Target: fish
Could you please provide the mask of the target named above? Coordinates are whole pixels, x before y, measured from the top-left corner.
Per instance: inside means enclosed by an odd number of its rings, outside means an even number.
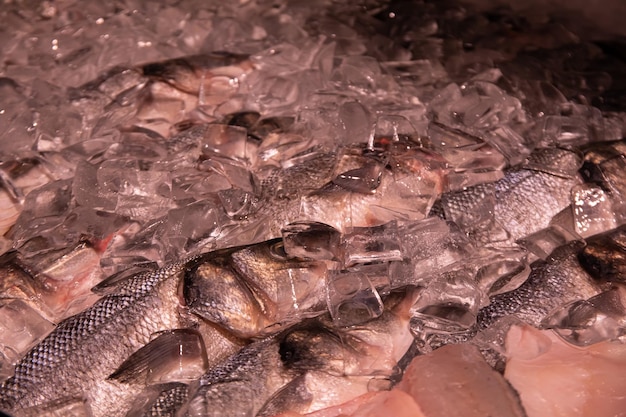
[[[297,372],[289,369],[283,365],[280,352],[280,340],[274,336],[253,343],[243,348],[238,352],[200,377],[199,381],[190,388],[189,400],[179,411],[179,416],[223,416],[256,415],[266,401],[281,387],[297,376]]]
[[[125,281],[86,310],[63,321],[45,338],[28,352],[16,365],[14,375],[2,383],[0,390],[0,409],[20,414],[37,413],[37,409],[62,400],[84,398],[89,404],[95,416],[121,415],[139,392],[108,379],[131,354],[148,343],[155,332],[184,327],[187,321],[181,313],[177,295],[179,282],[185,269],[184,263],[177,263],[157,271],[137,274]]]
[[[134,66],[116,66],[92,81],[70,90],[70,100],[80,108],[84,118],[85,132],[94,135],[106,133],[120,125],[142,127],[165,139],[179,132],[182,126],[189,126],[205,120],[203,113],[228,101],[232,95],[237,93],[242,79],[255,68],[248,55],[223,52],[212,52]]]
[[[159,384],[148,387],[142,394],[137,397],[136,402],[131,409],[126,413],[125,417],[174,417],[176,412],[186,403],[189,393],[189,388],[187,384],[178,382]]]
[[[311,413],[453,415],[488,409],[490,414],[524,416],[524,403],[481,356],[501,340],[503,324],[526,321],[584,345],[623,337],[622,231],[593,236],[624,224],[624,150],[622,113],[603,113],[588,103],[619,97],[623,60],[606,52],[624,45],[592,42],[569,26],[527,22],[507,7],[483,14],[445,2],[325,2],[321,8],[290,1],[221,3],[198,9],[190,2],[147,3],[141,0],[113,7],[67,2],[29,9],[9,1],[1,12],[10,31],[0,70],[0,252],[2,265],[0,315],[20,318],[28,301],[53,312],[38,330],[12,323],[20,342],[2,348],[0,406],[16,417],[32,415],[259,415]],[[480,374],[460,390],[450,390],[448,385],[473,373]],[[37,177],[34,186],[20,183],[19,172]],[[94,287],[85,300],[87,287],[105,276],[115,274]],[[514,32],[513,45],[501,43]]]
[[[539,326],[544,318],[555,309],[570,302],[578,300],[585,300],[602,292],[604,287],[603,282],[595,279],[587,273],[578,260],[578,256],[584,247],[584,242],[578,241],[573,241],[555,249],[547,259],[535,261],[531,266],[531,272],[527,280],[514,290],[493,296],[487,306],[479,310],[477,318],[477,326],[479,330],[483,330],[494,324],[498,319],[511,315],[531,325]]]
[[[327,265],[322,261],[306,260],[288,257],[284,250],[282,239],[278,238],[256,244],[213,251],[200,256],[193,266],[188,266],[184,273],[183,295],[185,304],[189,311],[224,328],[233,334],[243,338],[258,337],[274,333],[304,318],[322,314],[326,309],[325,289]]]
[[[243,54],[236,54],[225,52],[214,52],[206,54],[189,56],[153,63],[146,64],[140,67],[143,75],[151,79],[164,82],[183,92],[190,94],[210,94],[210,91],[201,91],[210,89],[214,78],[222,77],[235,78],[253,68],[253,64],[247,60],[250,56]]]
[[[446,219],[453,221],[474,238],[483,243],[509,245],[524,237],[547,227],[554,216],[569,206],[571,201],[570,190],[576,185],[582,183],[578,170],[582,164],[582,158],[577,152],[556,148],[536,149],[521,166],[508,169],[503,178],[494,182],[472,186],[465,190],[442,194],[441,199]]]
[[[30,259],[26,259],[16,250],[9,251],[0,257],[0,275],[2,279],[2,298],[16,298],[26,300],[38,311],[50,321],[57,323],[63,319],[84,310],[100,297],[91,292],[91,288],[100,282],[104,278],[99,263],[102,253],[98,246],[87,241],[83,241],[62,251],[55,251],[48,253],[41,253]]]
[[[314,322],[296,328],[287,333],[282,340],[280,350],[285,366],[303,372],[283,387],[270,398],[259,412],[259,417],[291,412],[305,414],[342,404],[370,391],[389,389],[390,379],[397,371],[397,365],[412,344],[413,338],[409,326],[410,315],[409,311],[417,296],[417,290],[393,292],[386,300],[385,310],[381,316],[357,325],[340,327],[332,326],[327,317],[321,317]]]
[[[337,406],[328,407],[311,413],[302,414],[290,411],[288,412],[277,414],[276,417],[335,417],[340,416],[373,417],[389,414],[400,417],[427,417],[415,402],[411,396],[403,391],[396,389],[388,391],[383,391],[369,392]]]
[[[196,384],[191,384],[189,401],[180,411],[180,416],[223,416],[250,415],[269,416],[279,412],[321,409],[326,406],[337,405],[339,401],[346,401],[364,393],[373,386],[372,381],[391,375],[398,361],[409,347],[412,339],[409,329],[409,309],[415,298],[415,292],[393,294],[387,313],[362,325],[343,328],[333,328],[328,316],[312,319],[278,334],[249,344],[224,362],[207,371]],[[341,396],[334,395],[331,386],[342,387]]]

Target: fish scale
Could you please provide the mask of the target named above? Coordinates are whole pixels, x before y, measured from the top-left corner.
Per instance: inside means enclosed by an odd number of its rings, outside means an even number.
[[[508,315],[512,315],[527,323],[538,326],[544,318],[554,309],[575,300],[587,299],[601,292],[602,288],[583,269],[577,261],[577,255],[584,245],[580,242],[573,242],[555,250],[547,261],[537,261],[533,266],[533,271],[527,280],[518,288],[512,291],[492,297],[489,305],[480,310],[477,319],[478,327],[483,330],[489,327],[499,319]]]
[[[508,244],[548,226],[552,218],[571,203],[571,188],[581,183],[581,179],[575,172],[581,162],[575,153],[559,149],[540,150],[537,155],[533,154],[529,160],[534,164],[549,161],[553,165],[562,169],[562,173],[554,169],[545,171],[537,170],[531,166],[527,167],[509,169],[503,178],[493,183],[475,185],[462,191],[447,193],[442,196],[442,202],[446,216],[455,221],[480,241],[487,242],[501,241]],[[502,237],[494,239],[498,232],[497,227],[506,232],[506,238]]]
[[[178,263],[156,272],[136,275],[120,285],[113,293],[104,297],[87,310],[64,321],[47,337],[30,351],[16,366],[14,376],[5,381],[0,390],[0,409],[28,408],[44,405],[49,402],[63,400],[71,394],[88,393],[95,416],[110,414],[119,404],[123,404],[125,396],[133,394],[133,390],[110,390],[110,385],[117,384],[106,380],[129,355],[148,342],[153,333],[182,326],[182,319],[178,313],[179,304],[176,295],[178,281],[185,264]]]

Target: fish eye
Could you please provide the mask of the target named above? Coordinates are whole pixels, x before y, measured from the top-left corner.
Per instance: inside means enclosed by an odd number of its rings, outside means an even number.
[[[275,243],[270,246],[269,249],[271,256],[279,260],[284,260],[288,259],[288,256],[285,250],[283,241],[282,240],[280,241]]]

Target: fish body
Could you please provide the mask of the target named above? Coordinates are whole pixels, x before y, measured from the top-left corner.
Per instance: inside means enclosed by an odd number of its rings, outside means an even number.
[[[571,201],[570,190],[582,181],[576,172],[582,162],[576,153],[561,149],[543,149],[537,151],[521,166],[507,170],[503,178],[493,183],[482,184],[470,187],[465,190],[442,195],[443,208],[447,219],[454,221],[468,233],[485,243],[498,241],[511,243],[525,236],[547,227],[554,216],[569,205]]]
[[[270,398],[259,413],[260,416],[269,416],[287,412],[308,413],[341,404],[373,390],[389,389],[388,379],[395,372],[397,364],[409,348],[413,340],[409,327],[409,311],[417,296],[416,291],[410,290],[406,292],[394,292],[388,297],[385,311],[379,317],[360,324],[344,327],[334,327],[327,321],[327,317],[323,316],[303,326],[286,332],[281,341],[280,351],[283,362],[289,369],[299,371],[299,375],[283,387]]]
[[[183,409],[181,416],[219,416],[223,417],[234,416],[254,416],[271,395],[294,378],[298,374],[286,368],[282,362],[280,352],[280,343],[276,336],[250,344],[221,364],[215,367],[202,376],[197,385],[190,396],[189,402]]]
[[[0,409],[14,412],[19,415],[22,409],[43,407],[52,402],[68,399],[83,398],[89,403],[95,416],[120,415],[133,400],[134,390],[107,379],[133,352],[149,342],[152,334],[164,330],[182,327],[185,321],[179,311],[177,289],[185,264],[179,263],[157,271],[135,275],[86,310],[61,322],[48,336],[25,355],[16,366],[14,375],[2,384],[0,391]]]
[[[497,295],[491,298],[489,305],[480,310],[477,318],[478,328],[482,330],[489,327],[499,319],[507,315],[512,315],[529,324],[539,326],[542,319],[548,315],[551,311],[572,301],[587,299],[602,292],[602,285],[592,278],[582,267],[578,261],[578,256],[584,245],[581,241],[575,241],[555,249],[548,259],[537,261],[531,265],[532,270],[527,280],[515,290]]]

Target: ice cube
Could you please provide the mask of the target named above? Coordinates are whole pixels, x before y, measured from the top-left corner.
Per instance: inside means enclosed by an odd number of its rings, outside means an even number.
[[[380,296],[389,292],[389,272],[387,264],[375,264],[338,271],[329,271],[327,282],[327,293],[328,307],[334,322],[338,325],[345,326],[362,323],[371,319],[378,317],[383,313],[384,305]]]
[[[379,262],[398,261],[403,261],[403,254],[400,237],[398,234],[396,221],[379,226],[364,228],[353,228],[352,231],[344,236],[345,245],[343,262],[346,267],[351,267],[358,264],[363,264]]]
[[[476,276],[476,280],[483,291],[490,296],[514,290],[522,284],[530,276],[531,269],[527,260],[527,255],[526,251],[516,248],[501,248],[493,249],[483,248],[476,256],[474,261],[469,262],[470,266],[477,268]]]
[[[258,197],[251,193],[237,188],[229,188],[231,189],[221,190],[217,193],[220,201],[227,215],[231,218],[237,220],[242,220],[247,218],[256,212],[260,203]]]
[[[535,256],[541,259],[547,259],[554,249],[571,241],[580,239],[580,236],[576,235],[564,228],[558,225],[551,225],[548,227],[525,237],[519,240],[518,244],[525,248]]]
[[[63,236],[59,236],[55,231],[64,221],[69,212],[70,207],[71,189],[71,181],[67,180],[58,180],[45,185],[34,190],[27,195],[25,200],[24,207],[15,224],[14,237],[16,247],[23,246],[25,243],[34,239],[40,239],[47,240],[49,244],[53,246],[57,243],[61,247],[67,243]]]
[[[584,238],[609,230],[614,229],[618,224],[615,211],[609,197],[600,187],[588,184],[576,185],[572,190],[572,205],[574,216],[575,231]]]
[[[247,129],[237,126],[214,124],[206,125],[204,136],[202,143],[202,155],[209,156],[214,153],[219,154],[242,161],[246,161],[250,164],[255,164],[254,158],[256,154],[256,147],[248,140]]]
[[[416,129],[408,118],[398,114],[391,114],[387,115],[382,115],[377,117],[375,126],[374,135],[377,138],[384,138],[388,140],[397,142],[401,140],[405,142],[409,141],[409,138],[417,138],[419,140]],[[389,109],[393,111],[398,109]]]
[[[374,58],[365,56],[349,56],[343,58],[332,74],[332,80],[354,88],[358,88],[375,90],[382,87],[382,72],[378,63]]]
[[[10,370],[12,365],[21,358],[24,353],[47,335],[55,326],[44,318],[25,300],[13,299],[5,299],[0,302],[0,358],[2,358],[0,365],[0,372],[3,373],[7,370]]]
[[[578,146],[590,141],[604,140],[604,121],[601,113],[599,109],[589,106],[581,105],[570,102],[560,104],[560,114],[546,117],[543,120],[543,138],[541,144],[543,146],[559,146],[566,147],[574,145]]]
[[[186,200],[190,198],[196,200],[206,199],[208,195],[213,195],[218,191],[231,188],[231,184],[225,176],[213,170],[206,172],[199,171],[196,169],[180,169],[172,173],[172,197],[176,200]]]
[[[197,168],[203,171],[216,173],[223,177],[230,185],[249,193],[254,193],[258,187],[255,176],[246,168],[245,164],[228,157],[213,155],[210,159],[203,161]],[[220,180],[214,179],[213,181],[217,180],[221,182]]]
[[[328,225],[317,222],[295,222],[284,226],[281,231],[284,244],[285,251],[289,257],[295,257],[305,259],[324,259],[331,260],[339,258],[341,249],[341,236],[338,230]]]
[[[542,321],[542,327],[554,329],[562,337],[570,343],[580,346],[586,346],[608,340],[626,339],[626,290],[622,287],[614,287],[586,300],[579,300],[559,308]]]
[[[201,200],[189,204],[185,206],[169,210],[161,227],[164,240],[168,243],[169,248],[168,253],[175,258],[180,258],[181,253],[188,253],[197,244],[206,240],[214,240],[220,233],[220,227],[222,220],[220,216],[219,209],[214,201],[210,200]]]
[[[161,226],[165,220],[157,219],[153,221],[143,225],[137,222],[130,223],[112,237],[106,249],[102,255],[100,262],[102,269],[107,275],[111,275],[126,269],[131,265],[142,265],[156,263],[160,265],[159,261],[163,258],[163,251],[156,236],[157,237],[161,231]]]
[[[430,282],[426,288],[421,292],[419,297],[412,309],[412,316],[414,320],[422,321],[427,328],[440,332],[453,332],[467,330],[476,323],[476,316],[479,308],[484,305],[485,296],[476,283],[473,276],[463,269],[444,273]]]
[[[501,125],[485,134],[485,140],[495,147],[499,152],[505,156],[510,166],[519,165],[531,152],[532,148],[531,144],[515,129],[506,125]]]
[[[367,108],[357,101],[348,101],[340,106],[338,111],[339,119],[344,131],[345,144],[350,142],[359,143],[367,142],[372,132],[373,123],[371,114]]]
[[[99,165],[95,165],[85,161],[77,164],[75,175],[72,182],[72,192],[78,204],[94,209],[113,212],[117,203],[117,197],[106,188],[106,184],[101,181],[98,177]]]
[[[391,268],[392,283],[394,288],[405,285],[424,286],[439,274],[451,268],[456,264],[469,257],[475,250],[466,235],[462,232],[453,223],[448,223],[438,218],[432,217],[420,221],[408,222],[400,227],[398,232],[406,260],[392,263]]]

